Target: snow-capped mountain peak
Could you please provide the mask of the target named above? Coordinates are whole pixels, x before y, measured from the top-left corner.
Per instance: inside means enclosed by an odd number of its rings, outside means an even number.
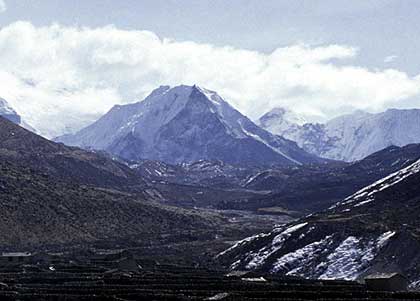
[[[219,95],[215,92],[202,87],[181,85],[171,88],[167,86],[162,86],[155,90],[142,101],[133,104],[115,107],[93,124],[74,135],[59,137],[58,141],[87,148],[102,149],[129,159],[155,159],[172,163],[191,162],[199,160],[219,160],[229,163],[294,165],[310,162],[320,162],[319,158],[308,154],[299,148],[295,143],[274,135],[260,128],[234,108]]]

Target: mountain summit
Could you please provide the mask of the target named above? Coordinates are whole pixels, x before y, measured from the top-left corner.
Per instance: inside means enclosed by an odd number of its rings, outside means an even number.
[[[173,88],[162,86],[155,90],[142,101],[134,104],[114,106],[110,111],[93,124],[72,135],[59,137],[57,140],[70,145],[104,150],[130,160],[149,159],[165,161],[170,163],[191,162],[202,160],[219,160],[233,164],[258,164],[297,165],[321,161],[321,159],[307,153],[298,147],[296,143],[272,134],[256,125],[250,120],[232,107],[215,92],[196,86],[188,86],[182,85]]]

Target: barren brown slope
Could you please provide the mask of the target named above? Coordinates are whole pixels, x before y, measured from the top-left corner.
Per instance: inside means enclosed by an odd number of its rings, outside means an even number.
[[[0,243],[3,249],[34,248],[103,242],[123,243],[129,241],[146,243],[155,241],[164,235],[177,235],[185,231],[197,232],[203,229],[207,231],[220,221],[217,217],[193,213],[180,209],[155,204],[138,194],[132,194],[116,190],[111,187],[123,183],[142,184],[142,180],[123,165],[100,155],[54,143],[25,130],[0,117],[0,232],[1,230]]]

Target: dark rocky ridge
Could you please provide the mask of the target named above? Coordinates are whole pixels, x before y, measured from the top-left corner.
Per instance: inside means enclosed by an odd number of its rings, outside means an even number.
[[[221,255],[220,259],[235,269],[253,269],[275,273],[302,276],[308,278],[333,278],[356,279],[372,272],[402,272],[414,283],[420,279],[420,226],[418,218],[420,211],[420,160],[407,167],[363,189],[327,210],[304,218],[283,228],[245,240]]]

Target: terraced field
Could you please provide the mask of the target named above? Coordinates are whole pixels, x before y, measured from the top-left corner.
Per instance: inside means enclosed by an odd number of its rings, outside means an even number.
[[[0,300],[7,300],[332,300],[420,300],[420,293],[404,292],[369,292],[364,285],[355,282],[341,281],[318,281],[258,275],[228,276],[221,271],[214,271],[206,269],[182,266],[164,265],[156,265],[134,271],[127,271],[92,265],[66,265],[56,266],[52,269],[29,268],[24,266],[7,269],[3,268],[0,272]]]

